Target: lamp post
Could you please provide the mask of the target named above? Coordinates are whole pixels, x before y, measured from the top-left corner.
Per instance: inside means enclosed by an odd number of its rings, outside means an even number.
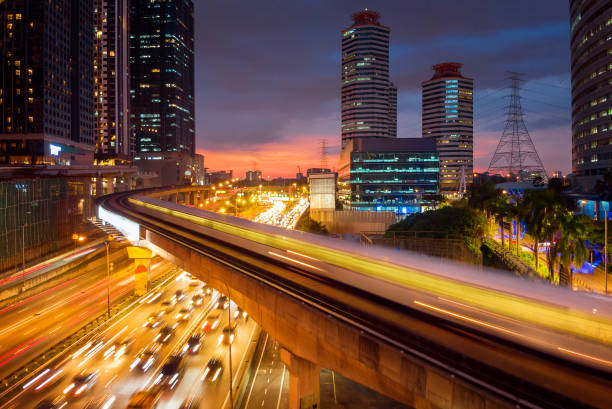
[[[228,299],[228,325],[230,329],[229,358],[229,375],[230,373],[229,382],[230,404],[230,408],[234,408],[233,391],[233,387],[232,364],[232,347],[233,341],[231,337],[233,334],[231,323],[231,298],[230,291],[228,285],[224,282],[226,288]]]
[[[608,242],[607,237],[607,223],[609,208],[609,201],[608,203],[608,207],[605,212],[604,223],[604,270],[605,286],[605,290],[604,294],[607,295],[608,293],[608,283],[607,262],[607,246]]]
[[[22,224],[22,271],[25,270],[25,229],[26,225],[25,222],[23,226]]]
[[[108,316],[110,319],[111,314],[110,307],[110,240],[112,240],[112,236],[107,236],[107,239],[105,240],[106,252],[106,256],[107,278],[107,310]]]

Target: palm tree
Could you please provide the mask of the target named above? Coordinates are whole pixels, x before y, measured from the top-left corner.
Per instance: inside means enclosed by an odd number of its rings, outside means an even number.
[[[552,193],[547,191],[540,190],[536,191],[527,191],[522,202],[526,229],[534,240],[533,254],[535,262],[535,269],[538,270],[539,266],[539,246],[541,242],[545,241],[548,236],[547,228],[547,214],[554,205],[555,201]]]
[[[569,212],[565,212],[560,218],[560,233],[559,238],[553,248],[555,254],[560,254],[559,283],[562,285],[571,286],[572,282],[571,268],[572,264],[581,268],[583,262],[588,258],[589,251],[587,247],[586,242],[589,233],[592,228],[592,223],[590,219],[583,215],[574,215]]]
[[[488,217],[490,217],[490,210],[492,203],[496,201],[501,195],[501,191],[496,188],[494,184],[490,182],[479,185],[472,185],[467,195],[469,207],[480,210],[485,211]]]
[[[504,229],[504,219],[509,215],[510,211],[510,206],[505,196],[499,196],[489,204],[488,208],[491,212],[495,214],[500,225],[501,235],[501,244],[503,248],[505,244]]]

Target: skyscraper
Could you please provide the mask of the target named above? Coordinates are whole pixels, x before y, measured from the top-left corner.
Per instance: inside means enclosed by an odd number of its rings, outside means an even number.
[[[130,136],[128,105],[129,100],[128,55],[128,0],[94,0],[94,94],[95,102],[94,121],[94,137],[96,145],[96,154],[102,157],[115,157],[120,156],[127,157],[131,154],[133,149]]]
[[[194,100],[194,65],[193,2],[189,0],[168,0],[164,1],[134,0],[130,2],[130,112],[132,133],[137,153],[158,152],[181,152],[193,155],[195,151]]]
[[[460,70],[462,64],[449,62],[438,64],[433,67],[435,73],[431,79],[422,83],[422,137],[436,138],[440,167],[440,193],[448,197],[458,196],[463,176],[467,186],[471,185],[473,173],[473,80],[462,76]]]
[[[570,7],[572,106],[572,172],[588,187],[592,187],[599,175],[612,169],[612,47],[609,43],[612,36],[612,9],[609,1],[601,0],[570,0]]]
[[[343,146],[353,138],[362,137],[397,137],[397,90],[389,80],[389,37],[390,29],[379,23],[380,13],[366,9],[352,15],[353,25],[342,31],[342,139]]]
[[[0,73],[0,163],[21,164],[91,164],[93,157],[93,44],[93,0],[23,0],[0,2],[0,53],[2,60],[2,69]]]

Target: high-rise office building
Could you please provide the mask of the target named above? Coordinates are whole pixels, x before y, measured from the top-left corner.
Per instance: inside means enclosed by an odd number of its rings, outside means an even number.
[[[390,29],[379,23],[380,13],[366,9],[353,15],[353,25],[342,31],[342,97],[341,101],[342,123],[342,141],[344,145],[353,138],[364,137],[397,137],[397,90],[389,78],[389,39]]]
[[[128,55],[128,20],[129,12],[127,0],[94,0],[94,97],[95,101],[94,120],[94,137],[96,145],[96,154],[97,158],[129,157],[133,149],[130,136],[128,105],[129,100]]]
[[[422,136],[436,139],[440,165],[440,193],[448,197],[456,197],[459,193],[463,178],[467,187],[471,184],[473,176],[473,80],[462,76],[460,70],[463,64],[455,63],[441,63],[433,67],[435,73],[431,79],[422,83]]]
[[[570,0],[571,64],[572,94],[572,171],[585,186],[592,187],[601,174],[612,169],[612,46],[610,42],[612,35],[612,8],[608,0]]]
[[[93,0],[24,0],[0,2],[0,55],[2,66],[0,73],[0,163],[17,164],[91,164],[93,157],[93,15]]]
[[[130,79],[130,108],[131,128],[137,154],[141,158],[147,156],[149,152],[181,152],[193,156],[195,152],[194,95],[194,12],[192,0],[168,0],[164,1],[134,0],[130,2],[130,39],[129,43]]]

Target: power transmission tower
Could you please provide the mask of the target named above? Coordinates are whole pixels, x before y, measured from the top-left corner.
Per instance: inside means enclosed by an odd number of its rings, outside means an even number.
[[[328,152],[327,139],[321,139],[319,140],[320,150],[320,164],[321,168],[325,169],[328,168],[328,163],[327,156]]]
[[[511,72],[510,79],[512,83],[506,117],[504,130],[496,150],[491,160],[488,170],[490,174],[500,174],[503,176],[513,176],[522,181],[533,180],[537,177],[542,179],[542,182],[546,182],[548,177],[541,160],[538,154],[524,122],[520,94],[520,74]]]
[[[465,195],[466,191],[466,187],[465,170],[465,165],[462,165],[460,183],[458,191],[458,197],[461,198]]]

